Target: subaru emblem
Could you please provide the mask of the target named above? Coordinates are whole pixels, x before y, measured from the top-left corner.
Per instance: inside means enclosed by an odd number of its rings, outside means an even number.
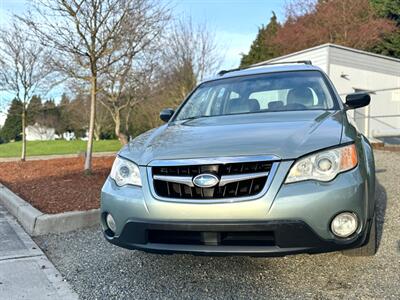
[[[193,180],[194,185],[201,188],[210,188],[216,186],[219,182],[219,178],[216,176],[212,174],[201,174],[194,177]]]

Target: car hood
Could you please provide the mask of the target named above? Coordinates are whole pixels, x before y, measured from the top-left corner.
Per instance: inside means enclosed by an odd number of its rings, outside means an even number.
[[[237,156],[260,155],[275,155],[282,159],[293,159],[316,150],[339,144],[341,139],[343,118],[341,111],[301,111],[243,114],[213,117],[206,117],[185,121],[173,122],[147,132],[134,139],[120,151],[119,155],[129,159],[141,165],[147,165],[153,160]]]

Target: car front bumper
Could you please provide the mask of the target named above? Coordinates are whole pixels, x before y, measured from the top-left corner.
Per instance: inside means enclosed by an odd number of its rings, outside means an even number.
[[[126,223],[122,232],[117,238],[109,230],[105,230],[104,236],[112,244],[129,249],[136,249],[154,253],[170,254],[175,253],[189,253],[199,255],[237,255],[260,256],[282,256],[290,254],[308,253],[312,254],[349,249],[359,247],[368,242],[369,224],[366,229],[355,238],[341,241],[335,240],[323,240],[305,223],[301,221],[273,221],[253,223],[246,222],[236,223],[215,223],[159,222],[150,223],[141,221],[130,220]]]
[[[292,163],[287,161],[280,163],[268,191],[257,200],[229,203],[181,203],[162,201],[154,197],[149,189],[145,167],[141,167],[143,188],[130,186],[118,187],[110,177],[102,188],[101,201],[101,221],[106,239],[113,244],[130,249],[138,249],[151,252],[174,253],[174,252],[212,255],[225,254],[236,254],[270,256],[300,253],[319,253],[360,247],[367,242],[371,217],[373,212],[369,211],[370,203],[374,199],[368,199],[368,186],[362,168],[358,167],[350,171],[340,174],[332,182],[307,181],[289,184],[283,184],[286,175]],[[354,212],[359,218],[359,228],[350,238],[340,239],[334,236],[330,229],[330,223],[333,217],[344,211]],[[105,217],[107,213],[111,213],[118,229],[113,233],[107,228]]]

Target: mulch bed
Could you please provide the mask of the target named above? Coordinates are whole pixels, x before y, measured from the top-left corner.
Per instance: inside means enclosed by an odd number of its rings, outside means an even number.
[[[0,163],[0,182],[2,183],[33,206],[43,212],[52,214],[70,211],[79,211],[98,208],[100,204],[100,191],[103,184],[110,171],[114,158],[115,157],[101,157],[93,158],[93,171],[92,175],[85,175],[83,171],[84,162],[83,158],[69,158],[19,162],[8,162]]]
[[[372,143],[372,147],[377,150],[389,151],[396,152],[400,152],[400,145],[387,145],[383,143]]]

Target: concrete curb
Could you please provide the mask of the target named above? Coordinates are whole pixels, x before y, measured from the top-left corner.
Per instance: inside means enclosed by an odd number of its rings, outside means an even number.
[[[94,209],[86,211],[77,211],[54,214],[45,214],[38,210],[0,183],[0,202],[19,222],[29,235],[34,236],[42,235],[50,233],[59,233],[71,231],[99,224],[100,220],[100,209]]]
[[[78,211],[68,212],[56,214],[43,214],[35,219],[36,221],[33,233],[34,236],[41,235],[49,233],[58,233],[71,231],[95,225],[99,224],[100,216],[100,209],[93,209],[86,211]]]

